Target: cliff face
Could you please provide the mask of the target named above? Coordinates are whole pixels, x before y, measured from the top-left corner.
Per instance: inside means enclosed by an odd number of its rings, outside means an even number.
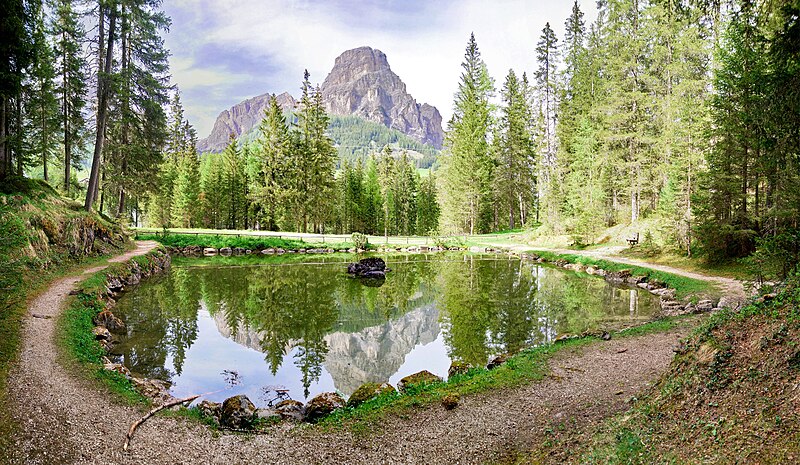
[[[425,103],[420,104],[408,93],[402,80],[390,69],[386,55],[379,50],[368,47],[361,47],[343,52],[336,60],[333,68],[321,86],[323,101],[328,112],[337,115],[355,115],[399,131],[422,143],[441,149],[444,139],[441,115],[436,108]],[[220,113],[209,136],[198,142],[198,150],[202,152],[220,152],[227,146],[230,133],[241,136],[260,123],[271,94],[264,94],[244,101],[227,110]],[[279,105],[286,110],[295,108],[296,101],[289,93],[284,93],[278,96]]]
[[[379,50],[368,47],[361,47],[344,52],[336,58],[334,66],[322,85],[323,98],[328,112],[339,115],[356,115],[400,131],[421,142],[441,149],[444,138],[442,127],[442,118],[437,109],[427,104],[420,104],[407,92],[405,84],[390,68],[386,55]]]
[[[211,133],[208,137],[198,141],[197,148],[199,152],[220,152],[228,145],[229,135],[232,133],[237,137],[248,132],[252,128],[258,125],[263,118],[265,110],[268,106],[271,94],[264,94],[246,100],[221,113],[217,118]],[[276,97],[280,106],[285,110],[293,110],[297,102],[289,93],[285,92]]]

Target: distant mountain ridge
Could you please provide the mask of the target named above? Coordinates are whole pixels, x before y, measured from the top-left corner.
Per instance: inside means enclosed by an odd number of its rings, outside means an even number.
[[[253,128],[258,126],[264,115],[264,111],[267,107],[272,94],[267,93],[243,101],[220,113],[209,136],[198,141],[197,148],[200,152],[220,152],[228,145],[229,137],[232,133],[238,137],[247,133]],[[296,106],[296,101],[287,91],[275,97],[284,111],[291,111]]]
[[[406,90],[405,84],[390,68],[385,54],[379,50],[368,47],[361,47],[344,52],[336,58],[335,65],[321,86],[324,104],[329,114],[345,116],[354,115],[398,131],[421,143],[440,150],[444,140],[441,115],[436,108],[425,103],[419,104]],[[246,134],[260,123],[271,94],[262,94],[239,103],[220,113],[209,136],[199,141],[197,147],[200,152],[221,152],[225,147],[232,132],[237,138]],[[297,103],[289,93],[285,92],[277,96],[279,104],[286,111],[293,110]]]

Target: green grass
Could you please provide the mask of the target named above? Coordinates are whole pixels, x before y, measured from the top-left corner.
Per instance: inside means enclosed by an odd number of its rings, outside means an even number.
[[[94,324],[92,320],[95,315],[106,308],[105,298],[106,284],[109,276],[124,276],[129,274],[133,261],[145,271],[151,265],[153,254],[163,252],[162,248],[144,255],[135,257],[127,262],[110,264],[107,268],[91,275],[79,284],[77,294],[71,301],[69,306],[62,314],[58,321],[59,339],[65,353],[66,361],[83,372],[89,377],[98,381],[110,391],[115,394],[126,403],[136,405],[146,405],[150,402],[135,390],[132,382],[122,375],[103,369],[102,357],[106,354],[94,338],[92,331]]]
[[[612,261],[592,258],[574,254],[563,254],[547,251],[532,250],[528,252],[537,256],[549,262],[560,260],[585,266],[593,266],[609,272],[617,272],[627,270],[634,276],[644,276],[650,281],[656,281],[676,290],[677,298],[685,298],[692,296],[713,293],[716,289],[712,283],[697,279],[651,269],[640,266],[618,263]]]
[[[507,363],[495,369],[475,368],[462,375],[456,375],[444,382],[411,386],[404,394],[396,393],[387,393],[367,401],[355,408],[348,407],[338,410],[320,422],[319,427],[333,429],[346,427],[358,435],[368,435],[379,427],[381,421],[391,415],[403,417],[410,415],[412,409],[426,406],[440,402],[445,395],[457,395],[461,396],[509,388],[540,380],[549,373],[548,362],[558,352],[569,349],[579,349],[601,340],[593,336],[571,338],[560,342],[550,343],[526,349],[512,357]],[[621,338],[643,336],[672,329],[682,320],[674,318],[653,321],[639,326],[614,333],[614,337]]]
[[[192,246],[208,247],[220,249],[225,247],[258,250],[270,248],[290,250],[321,248],[331,248],[337,250],[345,250],[355,247],[351,242],[341,242],[331,243],[309,242],[291,239],[284,239],[273,236],[241,236],[243,237],[210,234],[206,235],[195,235],[179,234],[139,234],[138,239],[143,240],[154,240],[165,246],[178,248]],[[368,248],[375,248],[375,244],[368,244]]]

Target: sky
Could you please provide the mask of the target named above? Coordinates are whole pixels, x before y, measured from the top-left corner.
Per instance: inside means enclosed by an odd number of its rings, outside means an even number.
[[[260,94],[289,92],[297,97],[305,68],[310,72],[312,83],[322,83],[333,66],[335,58],[346,50],[366,45],[384,51],[392,69],[406,84],[408,92],[419,102],[437,106],[445,122],[451,117],[453,96],[457,88],[465,49],[470,33],[474,31],[479,49],[498,89],[511,67],[518,73],[527,72],[532,78],[535,68],[535,46],[546,23],[550,23],[560,41],[563,37],[564,22],[572,9],[572,0],[288,0],[164,0],[163,8],[173,21],[164,41],[171,52],[170,62],[173,83],[180,89],[186,115],[201,139],[208,135],[218,114],[243,100]],[[595,0],[578,0],[588,26],[596,17]]]

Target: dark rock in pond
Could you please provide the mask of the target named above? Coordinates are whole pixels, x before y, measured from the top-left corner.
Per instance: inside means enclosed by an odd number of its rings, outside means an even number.
[[[238,247],[237,247],[233,249],[233,253],[237,255],[241,255],[245,254],[245,249]]]
[[[93,323],[97,326],[102,326],[114,333],[124,333],[126,329],[125,323],[111,312],[107,310],[103,310],[93,317]]]
[[[311,399],[305,406],[305,420],[311,423],[315,423],[321,419],[327,416],[336,410],[345,407],[345,400],[338,394],[329,392],[320,394]]]
[[[469,370],[473,368],[470,364],[464,362],[458,361],[453,361],[450,366],[448,370],[448,379],[456,375],[461,375],[466,374]]]
[[[356,263],[352,263],[348,264],[347,273],[360,277],[368,277],[375,278],[384,277],[387,270],[385,262],[382,258],[374,257],[369,257],[363,259]]]
[[[406,391],[412,385],[435,383],[442,382],[442,379],[426,370],[424,370],[405,377],[398,382],[397,389],[402,393]]]
[[[239,395],[228,398],[223,402],[220,420],[221,425],[230,428],[239,429],[248,428],[253,421],[256,408],[246,395]]]
[[[222,255],[228,256],[232,254],[232,249],[229,247],[219,248],[219,253]]]
[[[382,383],[380,384],[372,382],[368,382],[360,386],[350,397],[347,402],[347,406],[353,408],[371,399],[383,394],[396,392],[396,389],[388,383]]]
[[[299,421],[303,421],[305,414],[305,409],[303,403],[292,399],[288,399],[280,402],[275,406],[274,410],[284,419]]]
[[[108,329],[103,326],[97,326],[93,328],[93,333],[95,340],[102,341],[111,341],[112,336]]]
[[[441,402],[443,406],[446,410],[452,410],[458,406],[461,397],[457,394],[448,394],[443,397]]]
[[[204,400],[197,405],[198,411],[202,414],[214,420],[215,424],[219,424],[221,418],[222,412],[222,403],[213,402],[208,400]]]
[[[500,354],[500,355],[496,356],[489,361],[486,367],[489,371],[506,363],[512,356],[510,353]]]

